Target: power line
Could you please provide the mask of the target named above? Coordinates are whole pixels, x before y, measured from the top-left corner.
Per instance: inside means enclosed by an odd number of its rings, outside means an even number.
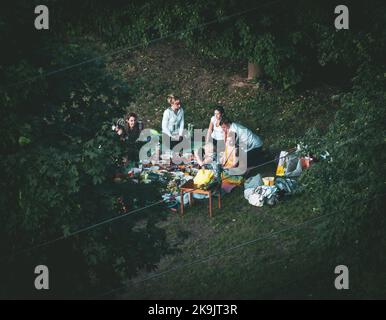
[[[142,47],[144,44],[142,43],[127,47],[123,48],[113,51],[107,53],[96,57],[85,60],[75,64],[60,68],[59,69],[44,73],[40,75],[34,76],[18,82],[4,86],[3,89],[5,89],[16,86],[32,81],[32,82],[42,78],[47,77],[66,71],[94,62],[100,59],[126,51]],[[276,3],[283,1],[281,0],[277,0],[271,2],[248,9],[226,16],[211,20],[207,22],[197,25],[193,27],[178,31],[167,34],[167,35],[156,38],[149,40],[146,44],[152,44],[177,35],[181,34],[211,25],[211,24],[220,23],[234,17],[246,14],[246,13],[254,11],[265,6],[272,5]]]
[[[255,239],[247,241],[232,247],[220,252],[218,252],[200,259],[198,259],[192,262],[180,265],[162,272],[155,274],[143,279],[135,281],[131,281],[130,284],[136,284],[144,282],[160,277],[164,275],[183,268],[202,263],[209,260],[214,257],[219,256],[225,255],[230,252],[242,247],[264,240],[269,239],[278,234],[281,234],[290,231],[298,229],[303,226],[308,224],[319,220],[326,217],[335,215],[335,213],[330,213],[326,214],[320,215],[318,217],[312,218],[306,221],[282,229],[272,233],[268,233],[261,236]],[[115,289],[111,290],[100,295],[95,298],[101,298],[115,293],[124,289],[128,287],[128,284]],[[354,201],[358,201],[363,202],[362,198]],[[281,260],[277,260],[272,263],[276,263]],[[369,198],[367,202],[371,202]]]
[[[112,218],[104,220],[95,224],[80,229],[76,231],[42,243],[27,249],[25,249],[11,255],[9,258],[40,248],[71,237],[98,227],[105,224],[109,223],[136,213],[151,207],[161,204],[165,200],[161,200],[152,204]],[[37,76],[6,86],[5,88],[18,85],[29,81],[33,81],[40,78],[49,76],[75,68],[98,60],[105,57],[142,46],[142,44],[138,44],[127,48],[124,48],[93,58],[62,68]],[[153,43],[185,32],[190,31],[216,23],[256,10],[267,5],[271,5],[279,2],[282,0],[277,0],[232,14],[227,16],[212,20],[202,24],[180,31],[174,32],[164,36],[150,40],[148,43]],[[276,161],[281,158],[278,157],[254,167],[250,168],[250,170],[260,167],[272,162]],[[0,260],[4,260],[4,258],[0,259]]]
[[[23,252],[16,253],[15,255],[21,254],[26,251],[31,251],[38,248],[46,246],[58,241],[66,239],[73,236],[90,230],[105,224],[110,223],[119,219],[138,212],[145,209],[149,208],[164,202],[163,200],[142,208],[136,209],[128,213],[109,219],[107,219],[95,224],[78,230],[65,236],[60,237],[49,241],[47,241],[29,249],[23,250]],[[127,49],[121,49],[115,52],[106,54],[102,56],[84,61],[74,65],[63,68],[41,75],[32,78],[32,81],[42,77],[50,76],[54,74],[72,69],[85,64],[90,63],[98,59],[121,52]],[[150,43],[162,40],[163,39],[174,36],[174,35],[196,29],[202,26],[206,26],[215,22],[208,22],[201,25],[186,30],[173,33],[166,36],[154,39],[148,42]],[[261,238],[260,239],[256,239],[226,250],[224,254],[225,254],[236,249],[253,243],[257,240],[265,240]],[[218,253],[211,256],[206,257],[204,261],[193,262],[187,265],[192,265],[198,263],[204,262],[216,256],[221,255]],[[263,163],[251,169],[254,169],[275,161],[281,157]],[[10,85],[6,87],[12,86],[31,81],[31,78],[18,83]],[[253,10],[255,10],[258,8],[253,8],[240,13],[234,14],[235,15],[240,15]],[[276,233],[281,233],[293,229],[290,227],[279,231]],[[158,276],[156,275],[148,278],[144,280],[138,281],[141,282],[146,281]],[[159,276],[161,276],[166,273],[176,270],[177,269],[172,269],[168,272],[160,273]],[[126,50],[129,50],[143,45],[137,45]],[[179,269],[186,266],[184,265],[176,268]],[[231,16],[221,18],[223,19],[230,18]],[[275,1],[272,3],[279,2],[280,1]],[[271,238],[272,236],[275,234],[271,234]],[[303,223],[307,223],[307,221]],[[287,157],[288,155],[284,156]]]
[[[319,220],[325,217],[333,215],[333,213],[329,213],[308,220],[298,224],[287,227],[272,233],[268,233],[261,236],[255,239],[244,242],[232,247],[227,249],[193,261],[188,263],[183,264],[159,273],[157,273],[146,278],[136,281],[131,281],[131,284],[136,284],[148,281],[162,276],[181,269],[189,267],[193,265],[200,264],[209,260],[215,257],[222,256],[227,254],[235,250],[273,237],[276,235],[284,233],[293,230],[295,230],[305,225]],[[125,285],[118,288],[109,291],[99,296],[99,297],[103,297],[112,294],[126,288],[129,285]]]
[[[71,237],[90,230],[98,227],[105,224],[113,222],[144,210],[157,205],[161,204],[165,200],[161,200],[144,207],[138,208],[127,213],[107,219],[101,221],[73,232],[45,242],[41,243],[37,245],[20,251],[13,254],[8,257],[3,257],[0,261],[3,261],[25,253],[27,253],[36,249],[50,245],[54,243]]]
[[[141,211],[160,204],[166,201],[165,200],[161,200],[146,206],[139,208],[133,210],[127,213],[111,218],[103,220],[99,222],[80,229],[69,234],[58,237],[54,239],[43,242],[37,245],[17,252],[7,257],[2,257],[0,260],[1,261],[7,260],[19,255],[24,254],[39,248],[47,246],[59,241],[67,239],[71,237],[79,234],[118,220],[139,212]],[[286,157],[290,154],[296,152],[296,150],[289,152],[286,156],[280,157],[280,156],[252,168],[255,169],[261,167],[267,164],[281,159]],[[198,190],[199,188],[193,189]],[[183,199],[180,200],[183,201]]]

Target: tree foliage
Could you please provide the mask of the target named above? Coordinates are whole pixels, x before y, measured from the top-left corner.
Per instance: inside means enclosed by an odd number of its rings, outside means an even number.
[[[146,210],[74,235],[72,233],[110,218],[118,217],[126,212],[155,203],[160,199],[156,186],[139,186],[128,180],[117,183],[112,180],[113,174],[119,169],[120,161],[126,151],[111,129],[112,120],[123,115],[130,100],[129,91],[125,83],[108,72],[103,61],[98,59],[94,64],[49,77],[45,77],[21,87],[10,87],[2,94],[1,125],[1,197],[1,241],[2,274],[0,295],[10,297],[24,292],[27,297],[37,293],[32,290],[33,269],[36,265],[45,264],[52,267],[52,281],[56,283],[50,294],[55,297],[90,295],[112,287],[135,274],[140,267],[152,267],[167,250],[165,235],[155,225],[160,218],[153,213],[160,210]],[[62,68],[75,62],[92,59],[94,54],[87,48],[64,44],[51,49],[49,59],[53,68]],[[34,68],[31,63],[23,63],[7,68],[7,78],[17,80],[29,76]],[[39,245],[64,236],[68,238],[41,247]],[[30,274],[32,279],[25,279],[25,274]]]
[[[146,46],[156,38],[172,38],[183,41],[194,51],[206,56],[254,62],[262,65],[267,79],[278,88],[299,90],[311,84],[339,79],[343,81],[342,92],[335,100],[337,111],[333,122],[322,131],[313,127],[303,136],[299,136],[315,155],[329,151],[330,157],[311,168],[302,180],[310,195],[304,198],[306,208],[312,205],[315,211],[334,214],[320,231],[317,241],[325,249],[349,243],[359,243],[358,256],[371,256],[368,261],[381,261],[379,250],[384,247],[385,220],[381,212],[385,193],[385,130],[384,126],[385,108],[385,12],[382,0],[369,3],[347,2],[350,12],[350,30],[335,31],[333,23],[336,1],[295,1],[290,4],[248,1],[149,1],[145,3],[138,1],[65,1],[50,0],[45,2],[51,9],[51,33],[40,33],[32,28],[31,13],[37,1],[19,1],[6,10],[2,4],[0,20],[1,31],[0,102],[0,170],[2,177],[0,181],[0,250],[2,258],[0,296],[17,296],[21,292],[33,296],[34,292],[30,287],[33,267],[39,264],[52,265],[58,286],[49,293],[56,297],[89,295],[108,288],[135,274],[141,266],[151,268],[168,249],[165,236],[156,226],[157,218],[150,209],[43,247],[23,252],[24,248],[30,248],[123,213],[120,198],[129,210],[144,206],[160,198],[156,188],[134,185],[129,181],[113,183],[111,177],[124,151],[110,130],[111,120],[123,114],[131,99],[131,87],[106,69],[106,63],[114,59],[114,55],[96,56],[103,45],[105,51],[141,45]],[[286,142],[282,132],[295,132],[296,120],[308,106],[312,117],[317,117],[323,106],[298,100],[294,107],[282,117],[281,133],[274,136],[280,145]],[[250,114],[249,121],[261,121],[261,114]],[[267,112],[273,121],[274,112],[268,105]]]

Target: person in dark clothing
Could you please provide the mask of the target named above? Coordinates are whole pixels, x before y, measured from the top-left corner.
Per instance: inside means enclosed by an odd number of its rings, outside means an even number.
[[[126,133],[128,136],[130,141],[136,141],[139,137],[141,130],[143,129],[141,124],[138,122],[138,118],[136,114],[134,113],[130,113],[125,116],[126,127]]]
[[[134,113],[130,113],[126,115],[125,120],[126,124],[125,128],[126,142],[128,146],[128,160],[132,160],[137,161],[139,160],[139,151],[142,145],[142,143],[138,141],[140,134],[143,129],[143,125],[138,120],[138,116]]]

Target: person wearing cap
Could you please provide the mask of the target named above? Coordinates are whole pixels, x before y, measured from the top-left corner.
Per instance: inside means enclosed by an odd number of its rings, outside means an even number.
[[[183,136],[184,126],[184,111],[182,107],[181,108],[181,103],[180,98],[174,95],[168,95],[167,100],[170,105],[170,107],[165,110],[163,114],[162,127],[163,139],[167,139],[171,140],[170,143],[170,147],[171,149],[182,140]]]
[[[260,163],[262,155],[261,153],[263,143],[261,138],[249,129],[240,124],[233,122],[227,117],[223,117],[220,122],[226,136],[230,135],[234,135],[236,140],[236,144],[239,148],[239,152],[246,152],[247,165],[248,169],[250,167],[256,166]]]

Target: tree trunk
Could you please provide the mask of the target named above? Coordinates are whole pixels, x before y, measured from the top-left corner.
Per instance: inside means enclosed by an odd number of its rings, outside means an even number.
[[[259,78],[262,76],[263,72],[262,66],[259,64],[257,64],[249,62],[248,65],[248,80],[251,80],[255,78]]]

